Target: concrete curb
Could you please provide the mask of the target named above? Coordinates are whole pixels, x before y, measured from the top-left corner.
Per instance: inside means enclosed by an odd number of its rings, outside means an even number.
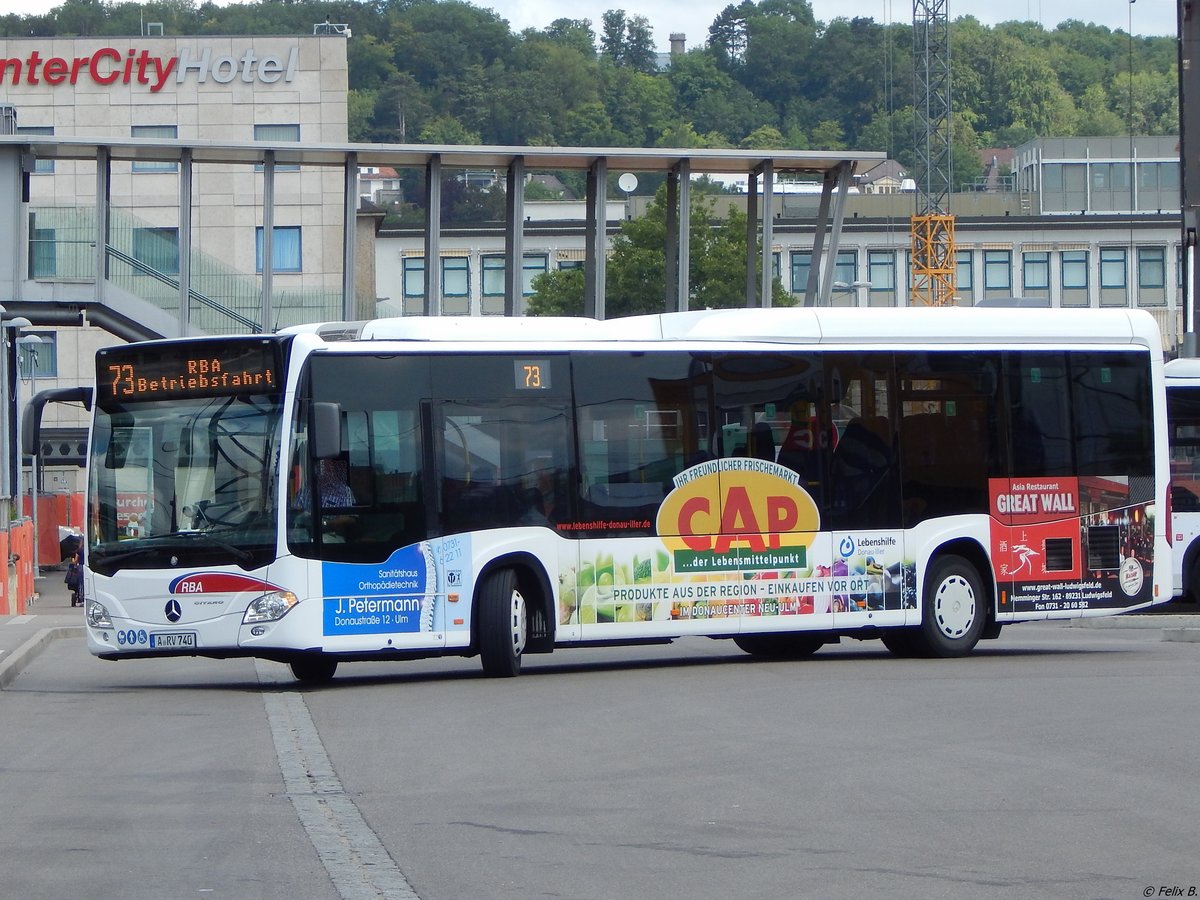
[[[1161,640],[1177,642],[1200,642],[1200,617],[1192,615],[1118,615],[1113,617],[1086,618],[1070,620],[1070,626],[1077,627],[1112,629],[1161,629]]]
[[[41,651],[53,641],[62,638],[83,637],[86,632],[83,625],[77,626],[57,626],[40,629],[15,650],[0,659],[0,690],[5,689]]]
[[[1194,627],[1189,628],[1164,628],[1162,635],[1162,640],[1173,642],[1189,642],[1200,643],[1200,628]]]

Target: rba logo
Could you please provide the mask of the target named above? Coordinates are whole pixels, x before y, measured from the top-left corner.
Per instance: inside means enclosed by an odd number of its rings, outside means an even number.
[[[293,81],[298,68],[298,47],[291,47],[286,57],[256,54],[253,48],[247,48],[240,56],[216,55],[210,47],[199,51],[183,48],[177,56],[160,56],[134,46],[124,51],[106,46],[87,56],[69,58],[55,56],[45,57],[36,49],[23,59],[18,57],[0,58],[0,83],[55,86],[63,84],[75,85],[83,81],[103,85],[146,85],[151,93],[159,92],[170,83],[182,84],[190,78],[199,83],[213,82],[226,85],[236,80],[246,83],[260,82],[266,84]]]

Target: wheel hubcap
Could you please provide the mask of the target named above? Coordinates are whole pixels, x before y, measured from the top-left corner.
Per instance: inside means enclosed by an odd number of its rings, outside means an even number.
[[[518,655],[522,654],[526,643],[526,626],[525,603],[523,595],[515,589],[512,594],[510,606],[510,615],[511,635],[514,653]]]
[[[952,575],[941,582],[935,596],[934,612],[940,631],[949,638],[954,639],[962,638],[970,628],[974,620],[976,612],[976,599],[970,583],[960,575]]]

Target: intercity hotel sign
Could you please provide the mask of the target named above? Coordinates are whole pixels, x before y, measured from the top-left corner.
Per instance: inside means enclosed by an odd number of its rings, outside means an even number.
[[[171,84],[179,85],[191,80],[203,84],[211,81],[222,85],[234,82],[271,84],[294,81],[298,66],[298,49],[294,46],[284,55],[259,55],[251,46],[238,55],[218,55],[210,48],[197,51],[183,47],[175,56],[165,56],[134,47],[123,50],[105,46],[86,56],[44,56],[36,48],[24,57],[0,58],[0,84],[21,85],[73,86],[88,82],[103,86],[120,85],[142,85],[155,94]]]

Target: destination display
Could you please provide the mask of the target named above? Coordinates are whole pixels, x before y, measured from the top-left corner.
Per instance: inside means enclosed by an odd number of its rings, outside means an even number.
[[[174,345],[170,349],[152,345],[123,347],[101,350],[97,357],[96,399],[101,404],[137,401],[271,393],[279,391],[282,387],[280,346],[272,341],[256,339],[252,341],[198,342],[194,345]]]

